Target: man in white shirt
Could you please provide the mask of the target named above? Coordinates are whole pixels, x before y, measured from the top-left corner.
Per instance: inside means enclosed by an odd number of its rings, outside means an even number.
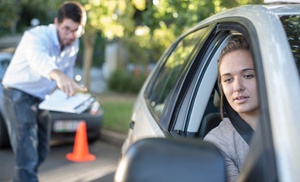
[[[4,76],[2,83],[4,88],[3,93],[3,106],[11,143],[15,158],[15,170],[14,181],[31,182],[38,181],[37,172],[39,166],[45,159],[49,151],[50,125],[49,111],[39,110],[38,105],[45,97],[50,92],[57,87],[70,96],[74,95],[78,91],[86,91],[87,89],[77,84],[73,79],[73,69],[79,48],[79,42],[78,38],[83,35],[86,22],[86,13],[82,5],[76,2],[65,2],[59,10],[57,16],[54,20],[54,23],[47,26],[39,26],[25,32],[16,50],[13,58]]]

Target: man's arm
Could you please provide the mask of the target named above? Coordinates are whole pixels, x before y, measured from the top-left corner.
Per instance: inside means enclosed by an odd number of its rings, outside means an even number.
[[[87,88],[76,83],[73,79],[69,78],[69,77],[59,70],[57,69],[55,69],[51,71],[49,75],[51,79],[56,81],[56,83],[57,87],[65,93],[70,96],[73,96],[77,91],[81,91],[86,92],[87,90]]]

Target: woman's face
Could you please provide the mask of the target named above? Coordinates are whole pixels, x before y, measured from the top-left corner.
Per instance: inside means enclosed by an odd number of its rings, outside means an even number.
[[[253,63],[253,60],[250,51],[244,50],[235,50],[237,51],[230,52],[224,55],[223,59],[220,60],[219,70],[221,78],[221,83],[223,90],[225,96],[231,106],[237,113],[242,114],[257,114],[259,110],[258,96],[257,91],[256,75]]]

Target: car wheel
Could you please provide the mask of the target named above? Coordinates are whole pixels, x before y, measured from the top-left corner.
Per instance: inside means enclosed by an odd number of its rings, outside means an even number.
[[[4,148],[9,147],[10,143],[9,142],[9,138],[6,126],[4,120],[3,121],[2,117],[0,117],[0,148]]]

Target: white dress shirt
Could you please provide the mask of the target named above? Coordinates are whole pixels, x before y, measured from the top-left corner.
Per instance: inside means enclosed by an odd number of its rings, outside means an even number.
[[[53,69],[59,69],[71,78],[73,77],[73,68],[75,64],[76,58],[79,48],[79,43],[78,39],[71,45],[66,47],[61,52],[58,37],[57,30],[53,24],[46,26],[39,26],[25,32],[17,48],[3,79],[2,84],[5,86],[18,89],[39,98],[44,99],[46,95],[56,87],[56,82],[50,79],[49,74]]]

